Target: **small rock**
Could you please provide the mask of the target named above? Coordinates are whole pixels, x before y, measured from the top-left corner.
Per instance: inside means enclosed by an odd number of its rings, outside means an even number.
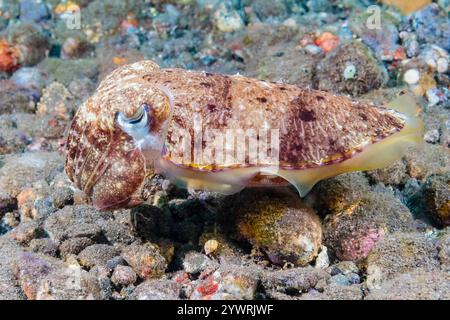
[[[369,50],[361,43],[355,41],[348,43],[344,43],[331,52],[322,60],[318,64],[316,70],[316,77],[318,89],[322,90],[354,95],[359,95],[380,87],[387,82],[387,73],[384,67],[378,63]],[[346,68],[352,64],[357,71],[352,79],[346,79],[343,75]]]
[[[364,296],[363,295],[363,291],[361,285],[343,285],[336,283],[330,283],[322,289],[323,293],[316,290],[311,290],[306,293],[301,295],[300,300],[362,300]]]
[[[437,105],[441,100],[439,96],[439,90],[436,88],[431,88],[426,91],[426,95],[428,102],[428,107],[431,107]]]
[[[23,87],[29,89],[33,93],[33,97],[40,98],[42,90],[45,86],[48,80],[48,76],[36,67],[23,67],[16,71],[12,76],[10,80],[15,84]]]
[[[419,42],[429,44],[442,45],[445,50],[450,51],[450,41],[447,40],[450,38],[450,25],[448,22],[448,16],[446,12],[440,8],[438,4],[432,3],[412,15],[412,25],[416,32]]]
[[[244,25],[243,21],[241,17],[238,12],[229,8],[225,3],[221,3],[217,9],[214,13],[215,24],[218,29],[223,32],[233,32],[241,29]]]
[[[432,174],[444,174],[450,170],[450,154],[447,149],[439,145],[425,143],[422,148],[414,150],[414,152],[407,153],[405,157],[407,172],[409,176],[418,180],[424,180]]]
[[[205,254],[208,255],[213,254],[219,247],[219,242],[216,240],[214,239],[210,239],[205,242],[203,247],[204,247]]]
[[[417,267],[408,272],[397,274],[390,280],[386,281],[376,288],[372,288],[369,293],[365,298],[368,300],[446,300],[450,299],[450,281],[443,280],[448,278],[448,273],[439,270],[431,271]]]
[[[356,73],[356,68],[353,64],[349,64],[345,67],[344,71],[343,76],[345,80],[353,79],[355,77]]]
[[[337,264],[333,266],[334,272],[336,273],[340,273],[344,275],[354,274],[358,274],[359,270],[359,269],[353,261],[342,261]]]
[[[402,43],[405,48],[407,56],[411,58],[418,56],[420,52],[419,47],[420,46],[414,33],[410,33],[403,31],[400,34],[400,38],[402,39]]]
[[[382,283],[394,277],[399,274],[409,272],[418,268],[422,268],[430,271],[439,269],[438,252],[435,244],[422,233],[395,233],[390,235],[386,235],[383,240],[379,241],[375,247],[371,251],[367,258],[367,284],[370,290],[380,288]]]
[[[427,178],[420,191],[415,197],[419,199],[413,199],[412,202],[420,205],[419,209],[423,212],[440,226],[450,226],[450,174],[447,173],[442,175],[438,174],[432,175]]]
[[[121,223],[115,220],[101,220],[103,221],[98,221],[98,225],[102,228],[103,235],[105,236],[109,243],[116,244],[128,244],[132,243],[135,239],[129,226],[123,223]]]
[[[49,256],[56,257],[57,257],[59,250],[58,246],[55,242],[50,239],[46,238],[42,238],[40,239],[32,239],[29,243],[29,247],[33,252],[37,253],[41,253]]]
[[[137,275],[131,267],[118,265],[115,269],[112,275],[111,280],[116,286],[127,286],[135,283],[137,279]]]
[[[89,49],[89,45],[85,39],[84,38],[74,37],[70,37],[66,39],[62,45],[61,52],[61,59],[79,58],[83,57],[88,50]]]
[[[43,94],[41,99],[37,106],[37,114],[40,115],[48,114],[60,119],[69,120],[72,118],[74,113],[75,113],[76,107],[73,96],[70,93],[64,86],[59,83],[55,82],[43,90]]]
[[[321,248],[321,249],[315,261],[315,267],[320,269],[324,269],[328,267],[330,263],[328,254],[328,250],[327,247],[322,245]]]
[[[408,84],[411,85],[416,84],[418,83],[420,78],[420,74],[418,70],[416,69],[410,69],[406,71],[403,76],[403,80]]]
[[[42,152],[35,152],[31,153],[27,153],[6,155],[2,160],[4,165],[0,167],[0,190],[13,197],[17,197],[22,190],[26,188],[31,187],[33,183],[44,180],[46,181],[50,181],[59,173],[63,171],[64,162],[62,156],[56,153]]]
[[[437,246],[439,253],[439,260],[441,264],[441,268],[445,271],[450,271],[450,234],[448,231],[447,233],[439,237],[438,240]]]
[[[100,213],[90,206],[67,206],[62,209],[52,214],[44,223],[44,228],[51,238],[57,242],[61,242],[67,239],[74,238],[88,238],[94,240],[100,236],[102,232],[101,228],[97,223],[103,218],[101,213]]]
[[[36,255],[28,253],[24,253],[22,256],[18,257],[15,268],[15,272],[21,287],[28,299],[32,300],[36,299],[37,292],[41,284],[41,279],[46,277],[54,270],[54,266],[52,264]]]
[[[303,292],[307,292],[316,286],[320,280],[330,277],[325,271],[309,267],[305,267],[303,268],[298,268],[279,270],[274,272],[270,272],[262,277],[261,280],[263,288],[267,291],[274,291],[292,294],[298,294]]]
[[[13,24],[8,30],[8,41],[20,50],[20,59],[19,61],[21,66],[29,67],[37,64],[47,56],[50,45],[49,37],[39,25],[33,24],[19,23],[21,24]]]
[[[108,272],[113,272],[117,266],[122,265],[126,264],[125,263],[124,259],[120,256],[117,256],[107,261],[106,266],[106,268],[110,271]]]
[[[448,69],[449,58],[449,54],[445,50],[440,47],[436,45],[426,45],[422,50],[421,54],[419,55],[419,59],[427,65],[433,70],[435,70],[440,73],[445,73]]]
[[[341,212],[328,215],[324,222],[324,234],[325,244],[334,250],[338,258],[342,260],[357,261],[366,258],[377,242],[381,240],[385,236],[386,232],[394,232],[400,230],[412,230],[414,226],[414,221],[408,208],[390,193],[369,193],[364,197],[356,201]]]
[[[370,178],[372,182],[377,183],[382,183],[385,185],[392,185],[397,186],[402,185],[407,178],[406,170],[407,171],[405,162],[401,159],[388,166],[384,168],[373,170],[367,171],[367,174]]]
[[[135,242],[129,246],[125,247],[122,252],[122,256],[125,261],[129,264],[138,275],[141,279],[156,278],[161,277],[164,273],[167,266],[167,263],[163,256],[160,253],[158,248],[154,245],[150,243],[140,244]]]
[[[137,286],[133,292],[130,298],[132,300],[176,300],[180,299],[180,294],[181,286],[174,281],[165,279],[149,279]]]
[[[0,80],[0,114],[10,114],[18,112],[34,113],[35,110],[36,100],[35,92],[34,91],[16,84],[11,80]],[[37,95],[40,96],[40,93]]]
[[[429,143],[435,144],[439,142],[440,134],[438,129],[431,129],[433,130],[428,130],[424,135],[424,140]]]
[[[23,222],[19,224],[19,226],[15,228],[9,233],[9,237],[10,237],[15,240],[22,244],[27,244],[32,240],[38,237],[39,237],[42,232],[42,230],[37,222],[33,221],[26,221],[28,222]]]
[[[215,269],[219,266],[216,263],[207,257],[207,256],[197,252],[192,251],[188,253],[187,253],[183,261],[184,270],[188,273],[193,274],[197,274],[207,269]]]
[[[24,22],[39,22],[50,17],[46,2],[39,0],[20,0],[20,20]]]
[[[109,245],[103,244],[96,244],[89,246],[84,249],[78,254],[78,258],[80,262],[80,264],[86,267],[91,268],[95,266],[106,266],[107,261],[111,259],[119,254],[117,250],[113,247]]]
[[[235,202],[239,203],[239,207],[234,209],[238,218],[238,228],[239,236],[246,240],[255,246],[262,249],[273,263],[281,265],[288,262],[298,265],[305,265],[310,262],[317,256],[322,240],[322,230],[320,220],[313,209],[308,207],[297,198],[285,195],[274,195],[270,196],[262,194],[260,197],[255,197],[246,199],[246,203]]]
[[[20,52],[18,48],[17,48],[11,43],[4,39],[0,39],[0,71],[7,73],[13,72],[19,68],[20,64],[19,60],[20,58]]]
[[[71,254],[76,255],[77,255],[83,250],[87,247],[93,245],[94,243],[91,239],[84,237],[80,237],[78,238],[74,238],[68,239],[63,242],[59,248],[62,257],[65,257]]]
[[[52,58],[47,58],[38,65],[38,67],[49,75],[53,77],[56,81],[67,87],[69,86],[71,82],[75,79],[87,78],[91,79],[95,81],[97,79],[99,72],[99,67],[97,63],[94,59],[75,59],[67,60]]]
[[[390,15],[386,14],[382,11],[380,16],[381,24],[375,28],[370,28],[368,23],[370,13],[366,11],[366,12],[355,16],[352,20],[350,27],[353,33],[360,37],[363,43],[373,50],[377,58],[383,61],[391,61],[395,59],[396,53],[402,48],[398,45],[399,39],[399,32],[397,28],[395,20]]]

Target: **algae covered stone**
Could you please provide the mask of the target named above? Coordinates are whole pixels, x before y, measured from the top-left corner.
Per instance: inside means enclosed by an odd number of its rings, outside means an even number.
[[[295,197],[262,197],[258,200],[254,199],[244,204],[237,210],[238,220],[237,226],[240,236],[265,252],[273,263],[282,265],[287,262],[297,265],[304,265],[309,263],[317,256],[322,240],[322,231],[321,222],[314,210],[306,205]]]

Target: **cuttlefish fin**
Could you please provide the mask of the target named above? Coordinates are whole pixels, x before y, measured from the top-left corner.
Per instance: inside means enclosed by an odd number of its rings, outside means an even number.
[[[301,197],[305,196],[317,182],[347,172],[373,170],[385,167],[400,159],[406,152],[408,148],[420,145],[423,141],[423,123],[418,116],[420,109],[415,98],[407,94],[401,96],[389,103],[386,107],[402,114],[405,119],[405,125],[401,130],[382,140],[367,146],[360,152],[356,154],[352,157],[339,163],[323,165],[314,168],[298,169],[287,169],[272,170],[270,173],[281,177],[293,185],[297,190]]]
[[[230,195],[238,192],[245,188],[249,182],[258,172],[258,168],[241,168],[219,171],[201,171],[175,165],[175,164],[168,160],[161,158],[155,163],[155,167],[158,173],[163,175],[173,183],[181,187],[197,190],[205,190],[226,195]]]
[[[405,115],[406,116],[410,117],[414,117],[418,115],[421,109],[418,102],[416,97],[409,93],[405,93],[405,94],[399,96],[395,99],[387,104],[386,107],[390,109],[394,110]]]

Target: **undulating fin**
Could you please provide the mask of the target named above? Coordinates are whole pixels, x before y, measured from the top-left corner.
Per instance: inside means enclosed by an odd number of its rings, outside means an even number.
[[[208,171],[196,171],[178,166],[167,160],[161,158],[155,165],[157,173],[161,174],[177,185],[187,188],[198,190],[206,190],[223,194],[228,195],[236,193],[240,191],[246,187],[250,180],[258,174],[259,170],[258,168],[254,167],[243,168],[212,172]]]
[[[418,116],[420,109],[416,100],[407,94],[399,97],[387,105],[387,107],[400,113],[405,116],[405,126],[398,132],[378,142],[367,146],[360,152],[351,158],[340,163],[300,170],[287,170],[281,169],[277,172],[271,172],[285,179],[295,186],[301,197],[305,196],[318,181],[338,175],[346,172],[372,170],[382,168],[388,166],[403,156],[409,147],[421,145],[423,138],[423,122]]]
[[[418,115],[420,111],[420,107],[419,105],[416,97],[409,93],[407,93],[397,97],[397,98],[387,104],[387,108],[394,110],[407,116],[416,116]]]

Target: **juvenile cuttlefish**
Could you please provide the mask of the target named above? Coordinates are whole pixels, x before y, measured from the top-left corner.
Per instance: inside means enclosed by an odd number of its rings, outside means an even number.
[[[286,84],[266,82],[237,75],[232,76],[176,69],[162,69],[153,61],[143,61],[116,69],[101,82],[95,94],[82,105],[75,116],[68,135],[65,171],[77,187],[85,192],[97,209],[106,210],[133,206],[141,203],[145,177],[158,173],[177,184],[190,188],[208,190],[226,194],[238,192],[247,186],[273,186],[289,183],[295,186],[302,197],[319,181],[346,172],[376,169],[387,166],[402,156],[408,147],[418,144],[422,139],[423,124],[418,116],[418,108],[413,98],[405,94],[383,107],[377,107],[345,97]]]

